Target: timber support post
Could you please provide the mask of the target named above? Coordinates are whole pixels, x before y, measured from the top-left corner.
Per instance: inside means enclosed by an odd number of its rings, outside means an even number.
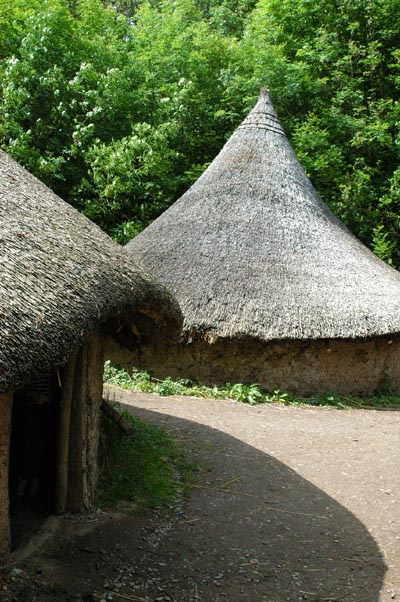
[[[104,354],[102,340],[98,333],[94,331],[77,353],[73,376],[72,408],[70,418],[69,455],[68,489],[65,508],[73,512],[86,512],[92,509],[96,494],[98,475],[97,460],[99,437],[100,419],[103,385]]]
[[[75,373],[76,357],[77,353],[75,351],[70,358],[62,373],[62,397],[60,410],[57,457],[57,471],[56,490],[55,511],[58,515],[66,512],[69,475],[69,450],[70,432],[71,408],[73,400]]]
[[[86,451],[87,455],[87,492],[90,506],[93,503],[96,495],[98,480],[98,454],[101,408],[102,404],[103,390],[104,354],[103,342],[98,333],[93,333],[88,341],[87,348],[88,367],[87,374],[87,384],[86,388],[88,417],[87,424],[87,447]]]

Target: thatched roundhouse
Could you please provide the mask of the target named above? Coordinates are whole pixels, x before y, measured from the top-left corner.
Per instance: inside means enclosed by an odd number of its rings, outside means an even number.
[[[178,306],[169,293],[155,282],[128,254],[97,227],[62,200],[8,156],[0,150],[0,502],[0,564],[6,561],[10,543],[9,508],[16,500],[45,497],[51,511],[85,511],[92,507],[96,490],[98,434],[102,391],[102,377],[108,337],[114,334],[134,349],[153,336],[160,338],[178,334],[182,325],[182,317]]]
[[[184,195],[126,247],[176,295],[184,316],[183,340],[181,345],[162,350],[157,356],[147,358],[148,367],[160,376],[165,373],[194,378],[206,383],[237,382],[256,382],[269,389],[278,388],[303,393],[334,391],[369,394],[381,386],[389,386],[400,393],[400,274],[375,256],[339,221],[321,199],[304,173],[278,120],[267,91],[262,91],[258,102],[206,171]]]

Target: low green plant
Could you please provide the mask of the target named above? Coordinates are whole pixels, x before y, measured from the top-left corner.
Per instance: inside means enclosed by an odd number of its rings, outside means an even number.
[[[105,362],[104,371],[104,381],[111,385],[118,386],[125,389],[132,389],[145,392],[154,392],[154,384],[149,373],[133,369],[130,375],[126,370],[118,368],[112,365],[109,360]]]
[[[228,385],[229,395],[232,399],[243,402],[248,403],[252,405],[257,403],[263,401],[263,396],[257,384],[253,384],[247,385],[240,383],[238,383],[232,386]]]
[[[161,396],[167,396],[174,395],[183,394],[187,387],[179,381],[173,381],[169,376],[163,380],[155,383],[154,386],[153,391]]]
[[[334,393],[320,394],[315,394],[308,397],[303,397],[285,392],[278,389],[270,391],[262,390],[258,384],[246,384],[240,383],[209,387],[197,384],[188,379],[182,379],[174,380],[170,377],[160,380],[153,378],[149,373],[133,369],[132,374],[113,366],[110,362],[106,362],[104,376],[104,380],[109,384],[132,390],[155,393],[162,396],[177,395],[182,395],[205,398],[226,399],[231,399],[253,405],[259,403],[279,403],[295,405],[328,406],[339,408],[365,408],[369,407],[384,408],[400,408],[400,397],[393,394],[388,390],[378,395],[361,397],[349,395],[341,396]]]
[[[129,414],[125,411],[122,418],[129,426],[129,433],[122,430],[118,424],[108,416],[102,415],[100,446],[101,469],[100,476],[100,506],[110,508],[124,501],[136,509],[155,509],[173,503],[183,492],[191,479],[195,467],[188,462],[183,451],[166,431]]]

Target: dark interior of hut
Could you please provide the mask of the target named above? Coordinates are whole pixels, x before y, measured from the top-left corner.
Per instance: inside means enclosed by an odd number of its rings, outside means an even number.
[[[15,549],[31,538],[42,523],[54,510],[56,473],[57,443],[59,406],[61,395],[57,374],[48,374],[35,379],[25,389],[15,392],[13,403],[9,474],[10,512],[11,548]]]

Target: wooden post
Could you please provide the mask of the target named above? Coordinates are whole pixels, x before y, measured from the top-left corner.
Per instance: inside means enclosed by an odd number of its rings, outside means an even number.
[[[75,351],[69,359],[68,363],[63,370],[61,379],[62,389],[62,397],[60,411],[58,438],[57,461],[57,477],[55,507],[55,512],[62,515],[66,510],[68,487],[69,447],[70,433],[71,408],[74,390],[74,383],[76,359],[77,354]]]
[[[87,345],[87,383],[86,387],[88,419],[87,420],[87,459],[87,493],[89,506],[92,506],[95,500],[98,480],[98,452],[100,421],[103,387],[104,355],[103,343],[102,339],[98,333],[93,333],[89,339]]]
[[[8,560],[10,545],[9,505],[9,457],[11,430],[12,398],[12,393],[0,393],[0,569],[5,566]]]
[[[89,510],[85,492],[87,475],[86,454],[86,426],[87,416],[86,397],[87,365],[87,348],[84,344],[77,354],[74,375],[73,400],[71,408],[69,451],[69,463],[68,484],[67,509],[73,512],[84,512]]]
[[[87,341],[77,353],[74,368],[70,367],[70,387],[72,391],[72,402],[70,408],[70,419],[68,477],[68,491],[65,499],[65,474],[63,473],[64,488],[59,488],[57,498],[59,502],[58,511],[63,512],[67,509],[73,512],[86,512],[92,509],[95,500],[98,476],[98,446],[103,383],[104,356],[103,341],[99,334],[95,332],[88,337]],[[66,446],[64,441],[61,445]]]

